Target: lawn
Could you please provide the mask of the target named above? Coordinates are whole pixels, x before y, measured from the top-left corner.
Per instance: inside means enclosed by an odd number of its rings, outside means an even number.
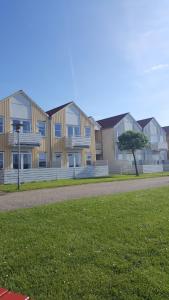
[[[114,175],[105,177],[95,178],[75,179],[62,179],[50,181],[34,182],[21,184],[20,189],[20,191],[33,190],[37,189],[52,188],[67,186],[77,185],[95,183],[105,182],[120,181],[135,179],[154,178],[156,177],[169,176],[169,172],[160,172],[162,173],[157,173],[141,174],[138,178],[134,175]],[[0,191],[7,192],[13,192],[17,191],[17,185],[15,184],[0,184]]]
[[[65,202],[34,208],[5,213],[0,213],[0,259],[0,286],[30,295],[33,300],[60,300],[64,299],[81,300],[140,300],[144,299],[149,300],[169,299],[169,187],[101,197],[99,197]]]

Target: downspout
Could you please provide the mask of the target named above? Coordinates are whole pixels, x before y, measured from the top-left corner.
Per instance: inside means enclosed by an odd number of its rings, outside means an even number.
[[[49,151],[49,167],[52,167],[52,126],[51,125],[52,121],[52,117],[50,115],[48,119],[49,133],[49,149],[48,147]]]

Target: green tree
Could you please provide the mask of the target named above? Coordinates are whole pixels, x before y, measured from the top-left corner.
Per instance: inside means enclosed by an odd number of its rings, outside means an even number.
[[[137,163],[136,156],[135,154],[136,150],[140,150],[144,148],[148,143],[148,140],[146,136],[142,133],[131,131],[127,131],[125,132],[119,136],[119,141],[118,146],[121,151],[129,151],[132,153],[134,160],[135,169],[136,173],[136,176],[139,176],[138,168]]]

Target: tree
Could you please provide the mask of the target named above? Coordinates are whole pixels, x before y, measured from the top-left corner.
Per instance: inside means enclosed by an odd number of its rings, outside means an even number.
[[[131,151],[132,155],[133,155],[135,168],[136,174],[136,176],[140,176],[139,175],[136,158],[135,152],[136,150],[140,150],[144,148],[148,143],[148,140],[146,136],[142,133],[131,131],[127,131],[125,132],[119,136],[119,141],[118,146],[121,151]]]

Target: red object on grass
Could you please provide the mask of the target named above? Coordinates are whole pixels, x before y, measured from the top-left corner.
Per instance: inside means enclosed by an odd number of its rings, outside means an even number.
[[[2,288],[0,288],[0,300],[30,300],[30,298],[26,296],[19,294],[14,293]]]

